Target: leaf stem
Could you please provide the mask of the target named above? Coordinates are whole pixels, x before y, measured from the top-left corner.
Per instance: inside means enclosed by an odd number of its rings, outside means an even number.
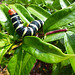
[[[69,29],[61,29],[52,31],[46,33],[46,35],[48,35],[60,32],[64,32],[68,30]],[[45,35],[43,34],[38,34],[35,36],[39,37],[43,37]]]

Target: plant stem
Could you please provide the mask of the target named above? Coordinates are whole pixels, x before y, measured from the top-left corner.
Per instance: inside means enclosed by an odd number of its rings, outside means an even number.
[[[61,29],[52,31],[46,33],[46,35],[48,35],[60,32],[64,32],[68,30],[69,29]],[[39,34],[35,36],[39,37],[43,37],[45,35],[43,34]]]

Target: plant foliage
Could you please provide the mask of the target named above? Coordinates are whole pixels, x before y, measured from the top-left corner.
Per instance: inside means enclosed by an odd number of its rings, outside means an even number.
[[[62,73],[62,69],[65,65],[66,66],[70,65],[72,68],[70,72],[72,71],[71,75],[72,74],[75,72],[75,50],[74,52],[75,48],[75,3],[72,1],[74,0],[12,0],[7,0],[0,2],[0,8],[0,65],[3,66],[8,65],[8,71],[9,71],[11,75],[29,75],[30,72],[33,67],[36,60],[37,59],[46,63],[48,63],[53,64],[52,69],[52,75],[57,75],[61,73],[63,74],[66,72]],[[31,22],[32,21],[37,20],[39,19],[44,21],[44,25],[43,28],[38,31],[38,35],[43,35],[42,37],[30,36],[26,36],[23,38],[18,35],[14,30],[10,17],[8,13],[8,10],[11,8],[13,8],[19,15],[22,21],[24,26],[25,26]],[[51,31],[58,30],[60,29],[67,29],[67,31],[61,32],[63,31],[59,32],[53,33],[49,35],[46,35],[46,33]],[[7,59],[7,63],[3,64],[1,64],[5,61],[3,60],[6,54],[9,56],[9,58],[8,56],[9,62]],[[57,70],[55,68],[56,66]],[[59,70],[60,68],[61,70],[61,71]],[[69,61],[69,65],[68,63]],[[63,70],[64,72],[64,69]]]

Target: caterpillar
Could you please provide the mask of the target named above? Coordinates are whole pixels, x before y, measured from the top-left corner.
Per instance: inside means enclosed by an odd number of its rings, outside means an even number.
[[[13,24],[13,26],[15,30],[18,34],[19,35],[23,37],[26,36],[35,36],[37,31],[44,25],[44,22],[41,20],[36,20],[31,22],[27,27],[23,26],[23,25],[19,16],[17,12],[13,9],[9,9],[8,13],[9,13],[11,20]]]

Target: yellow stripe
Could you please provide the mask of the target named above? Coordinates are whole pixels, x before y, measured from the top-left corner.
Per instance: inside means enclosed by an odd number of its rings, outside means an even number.
[[[11,19],[15,18],[16,17],[20,15],[15,15],[17,16],[12,16]]]
[[[43,24],[44,26],[44,22],[41,20]]]
[[[33,29],[31,27],[27,27],[30,28],[31,32],[31,37],[33,34]]]
[[[17,23],[17,22],[16,20],[13,24],[13,25]]]
[[[13,24],[13,25],[17,23],[17,22],[16,20]],[[20,21],[21,23],[21,20],[17,20]]]
[[[27,26],[26,28],[25,26],[24,31],[22,35],[22,37],[26,34],[27,30]]]
[[[37,20],[35,20],[39,25],[41,28],[41,25],[39,21]]]
[[[35,27],[38,32],[38,27],[34,24],[28,24],[31,26]]]
[[[20,24],[15,30],[15,31],[24,25],[22,24]]]

